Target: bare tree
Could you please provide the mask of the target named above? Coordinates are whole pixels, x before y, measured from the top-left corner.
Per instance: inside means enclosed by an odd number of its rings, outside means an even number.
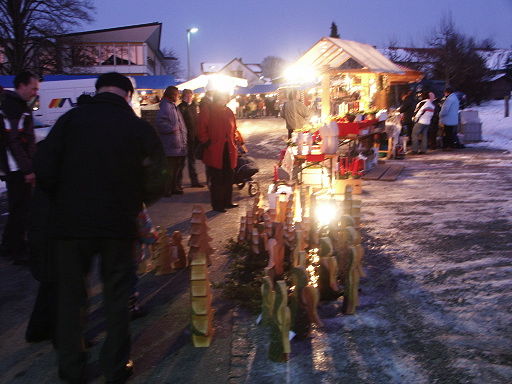
[[[181,67],[181,63],[175,52],[172,48],[165,48],[161,50],[164,57],[164,64],[167,74],[173,75],[175,77],[179,77],[182,75],[183,71]]]
[[[430,54],[433,62],[432,75],[435,78],[444,80],[447,84],[467,94],[469,100],[479,102],[484,96],[484,90],[483,81],[488,73],[484,59],[478,54],[478,50],[482,44],[491,48],[494,44],[489,38],[479,43],[472,38],[464,35],[457,30],[450,16],[448,16],[442,19],[437,29],[427,41],[431,48]]]
[[[61,48],[56,40],[55,36],[68,32],[74,27],[83,23],[87,23],[93,20],[91,14],[94,10],[93,0],[0,0],[0,51],[3,61],[0,65],[0,73],[7,74],[15,74],[25,69],[29,69],[40,74],[47,72],[57,72],[60,68],[60,60]]]
[[[267,78],[274,79],[280,77],[287,63],[284,59],[274,56],[268,56],[263,59],[261,65],[262,71],[262,75]]]

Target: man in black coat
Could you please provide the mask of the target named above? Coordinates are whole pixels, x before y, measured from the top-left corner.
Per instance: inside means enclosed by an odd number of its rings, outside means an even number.
[[[402,96],[402,102],[398,110],[402,115],[401,120],[402,126],[402,130],[401,135],[410,137],[414,123],[413,122],[414,113],[416,105],[416,101],[412,90],[410,90],[403,95]]]
[[[2,238],[2,254],[8,258],[12,258],[16,264],[24,264],[28,261],[26,238],[30,203],[32,190],[35,180],[33,169],[33,158],[35,151],[35,138],[33,124],[32,111],[27,103],[36,96],[39,88],[39,79],[32,73],[26,71],[17,75],[14,80],[15,91],[3,90],[2,95],[2,104],[0,108],[0,127],[3,131],[2,150],[0,154],[0,176],[6,181],[9,214]]]
[[[191,187],[196,188],[203,188],[204,186],[198,182],[198,175],[195,166],[195,155],[197,146],[199,143],[197,136],[197,106],[193,100],[193,92],[189,89],[182,90],[182,96],[181,94],[182,102],[177,106],[183,117],[187,130],[187,162],[190,180],[191,180]]]
[[[129,298],[133,291],[134,261],[134,247],[137,234],[137,218],[143,203],[150,204],[163,195],[165,186],[165,158],[161,143],[152,126],[137,117],[128,103],[134,90],[130,80],[121,74],[111,72],[100,76],[96,83],[97,94],[87,103],[72,109],[58,120],[48,136],[39,146],[35,161],[35,171],[38,184],[49,196],[51,206],[50,235],[55,241],[59,296],[58,308],[57,346],[60,377],[68,382],[81,383],[86,381],[85,369],[87,362],[83,339],[87,300],[86,279],[94,255],[99,253],[106,319],[107,337],[100,353],[100,360],[107,382],[124,383],[131,373],[129,320]]]

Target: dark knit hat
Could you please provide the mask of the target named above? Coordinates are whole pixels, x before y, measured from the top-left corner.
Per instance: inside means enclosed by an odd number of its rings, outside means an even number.
[[[119,88],[129,93],[133,93],[134,89],[132,84],[129,78],[119,73],[115,72],[109,72],[111,73],[106,73],[99,76],[96,82],[95,86],[96,90],[98,90],[103,87],[112,86]]]

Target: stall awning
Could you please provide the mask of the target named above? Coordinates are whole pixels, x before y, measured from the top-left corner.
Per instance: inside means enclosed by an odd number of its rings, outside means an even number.
[[[236,91],[236,94],[262,94],[267,93],[274,92],[278,89],[279,85],[277,84],[259,84],[252,87],[240,88]]]
[[[215,90],[230,91],[238,87],[247,87],[248,83],[246,79],[239,78],[221,74],[210,74],[206,75],[201,75],[186,82],[177,85],[178,89],[182,90],[185,89],[197,90],[201,88],[208,90]]]
[[[383,55],[373,46],[353,41],[327,37],[324,37],[311,48],[297,61],[297,65],[302,66],[307,66],[319,68],[327,67],[330,69],[345,69],[353,71],[359,69],[376,73],[394,73],[399,74],[404,72],[399,67]]]
[[[165,89],[169,86],[177,85],[175,79],[172,75],[156,75],[154,76],[132,76],[133,79],[135,79],[137,89]]]
[[[169,86],[177,84],[174,78],[172,75],[157,75],[153,76],[129,76],[136,81],[136,89],[164,89]],[[47,75],[43,76],[43,81],[59,81],[70,80],[93,79],[98,77],[99,75],[95,74],[93,75]],[[13,88],[14,76],[6,75],[2,75],[0,78],[0,85],[5,88]]]

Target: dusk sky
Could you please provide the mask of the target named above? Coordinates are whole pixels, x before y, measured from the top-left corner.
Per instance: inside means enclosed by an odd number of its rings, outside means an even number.
[[[425,39],[438,24],[442,17],[450,14],[459,30],[478,39],[492,38],[499,48],[512,48],[512,0],[437,0],[423,1],[401,0],[250,0],[184,0],[180,1],[160,0],[143,1],[139,0],[114,0],[102,1],[96,0],[96,21],[77,30],[99,29],[161,21],[163,25],[161,48],[173,48],[181,61],[182,69],[186,70],[186,29],[195,25],[200,31],[192,36],[191,45],[192,71],[198,74],[200,62],[226,62],[235,57],[241,57],[245,63],[260,63],[264,57],[271,55],[293,60],[324,36],[328,36],[331,22],[336,21],[341,38],[384,47],[392,40],[408,46],[412,42],[418,46],[424,45]]]

